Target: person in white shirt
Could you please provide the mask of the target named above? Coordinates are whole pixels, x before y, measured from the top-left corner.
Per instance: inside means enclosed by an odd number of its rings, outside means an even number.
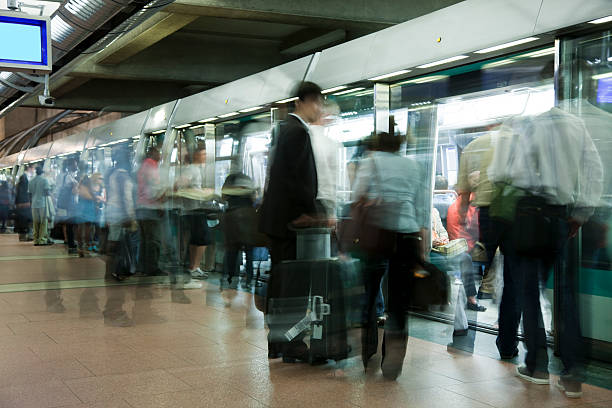
[[[515,212],[517,216],[504,240],[507,245],[503,252],[508,261],[504,271],[504,289],[500,310],[498,343],[511,341],[515,338],[522,311],[527,350],[525,365],[517,368],[517,375],[528,381],[540,384],[549,384],[546,336],[540,305],[540,285],[546,282],[553,265],[558,264],[562,274],[567,273],[566,251],[569,238],[575,237],[580,227],[586,222],[600,202],[603,182],[603,171],[600,156],[583,121],[573,115],[555,107],[537,116],[512,118],[502,125],[488,173],[489,180],[498,185],[511,186],[500,190],[504,205],[512,206],[506,191],[521,197],[517,202]],[[562,285],[560,326],[570,328],[559,331],[561,358],[565,367],[563,383],[574,390],[576,396],[581,394],[581,369],[578,354],[581,348],[580,331],[575,293]],[[530,233],[525,233],[531,225],[537,225]],[[548,236],[535,242],[534,236]],[[537,248],[547,248],[538,252]]]

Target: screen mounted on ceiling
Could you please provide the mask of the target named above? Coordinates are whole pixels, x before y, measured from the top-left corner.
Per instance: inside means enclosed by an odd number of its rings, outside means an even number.
[[[22,71],[42,73],[51,71],[51,51],[49,34],[49,19],[45,17],[31,16],[15,13],[6,13],[0,13],[0,71]]]

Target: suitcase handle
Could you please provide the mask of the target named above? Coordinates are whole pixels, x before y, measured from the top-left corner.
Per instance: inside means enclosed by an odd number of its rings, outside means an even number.
[[[323,296],[313,296],[312,305],[313,305],[312,310],[312,321],[322,321],[324,316],[331,314],[331,308],[329,304],[323,303]],[[317,312],[320,311],[320,314]]]

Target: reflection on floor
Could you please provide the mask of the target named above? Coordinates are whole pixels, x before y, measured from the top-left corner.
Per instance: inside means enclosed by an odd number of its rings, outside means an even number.
[[[252,294],[231,289],[220,292],[218,282],[211,278],[202,289],[185,290],[192,304],[171,303],[168,285],[156,284],[101,287],[97,284],[86,287],[86,283],[99,283],[104,266],[101,259],[51,258],[46,256],[61,254],[61,248],[35,248],[28,244],[17,244],[15,235],[2,235],[0,239],[0,276],[5,290],[0,295],[0,407],[110,407],[114,408],[163,407],[442,407],[555,407],[559,406],[612,407],[612,391],[590,385],[585,386],[582,401],[568,400],[555,387],[528,384],[514,377],[514,364],[501,362],[478,350],[491,339],[485,333],[471,333],[477,353],[464,352],[470,343],[449,347],[451,326],[412,318],[410,340],[403,373],[397,382],[385,381],[374,363],[365,374],[358,356],[352,357],[342,367],[331,364],[321,366],[293,365],[267,359],[266,338],[262,314],[255,308]],[[101,311],[109,298],[122,300],[120,306],[134,322],[128,327],[105,326]],[[27,256],[31,258],[7,260],[8,256]]]

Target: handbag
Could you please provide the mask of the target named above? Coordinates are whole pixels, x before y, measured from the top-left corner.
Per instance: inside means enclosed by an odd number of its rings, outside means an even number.
[[[410,293],[410,305],[415,308],[424,309],[431,305],[440,305],[445,306],[449,304],[450,282],[447,274],[431,263],[425,261],[421,261],[418,266],[420,267],[413,271],[409,289]]]
[[[223,216],[223,223],[224,227],[225,241],[230,244],[241,244],[256,247],[268,247],[268,241],[267,236],[259,231],[258,226],[258,214],[255,208],[250,206],[244,206],[228,210]]]
[[[382,200],[380,189],[381,182],[374,159],[372,159],[376,179],[376,183],[379,189],[379,196],[375,199],[360,199],[351,206],[349,219],[344,219],[340,224],[338,233],[340,248],[343,252],[359,252],[372,255],[392,256],[396,251],[396,246],[397,232],[380,227],[377,222],[377,214],[397,214],[397,211],[393,211],[397,203],[386,202]]]
[[[545,257],[553,257],[561,251],[560,238],[567,236],[567,230],[563,230],[562,225],[563,219],[567,217],[565,207],[552,207],[548,205],[543,197],[531,195],[526,195],[517,202],[515,218],[512,231],[512,236],[516,253],[523,256],[540,258]]]
[[[443,255],[447,256],[451,256],[460,254],[468,251],[468,247],[467,240],[463,238],[459,238],[451,241],[447,244],[439,246],[432,248],[432,251],[437,252]]]
[[[474,245],[470,253],[473,262],[487,262],[488,260],[487,251],[486,253],[486,248],[483,243],[479,241],[474,244]]]

